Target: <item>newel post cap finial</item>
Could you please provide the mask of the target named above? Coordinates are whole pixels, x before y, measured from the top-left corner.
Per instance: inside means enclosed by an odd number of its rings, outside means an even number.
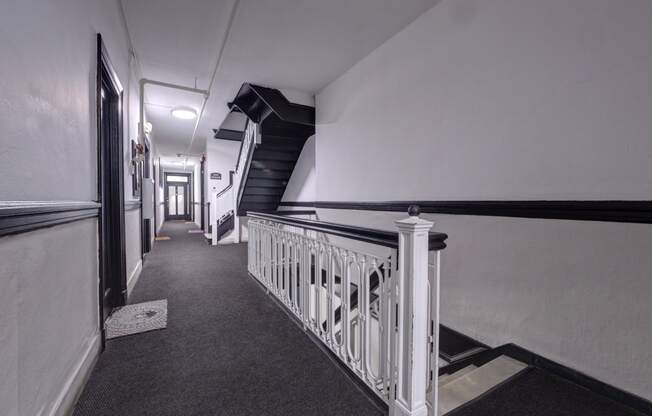
[[[420,218],[419,216],[421,212],[420,206],[416,205],[410,205],[408,208],[408,213],[409,217],[395,222],[399,230],[429,230],[434,224],[433,222]]]

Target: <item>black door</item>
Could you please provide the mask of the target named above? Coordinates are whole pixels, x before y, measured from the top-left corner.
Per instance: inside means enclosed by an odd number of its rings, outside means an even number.
[[[100,324],[103,346],[105,341],[104,324],[114,307],[126,304],[126,266],[125,243],[124,198],[122,120],[122,88],[109,60],[100,36],[98,33],[97,98],[98,146],[98,193],[101,209],[99,222],[100,276]]]
[[[172,173],[166,174],[165,187],[165,220],[182,220],[191,221],[191,214],[190,181],[190,174],[183,174]]]

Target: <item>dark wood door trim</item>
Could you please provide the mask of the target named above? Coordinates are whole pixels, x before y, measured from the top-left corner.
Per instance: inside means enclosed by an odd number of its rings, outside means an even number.
[[[125,234],[124,180],[123,157],[123,89],[108,55],[100,34],[97,34],[97,71],[96,78],[98,177],[98,200],[101,204],[98,225],[99,239],[99,270],[100,278],[99,291],[100,327],[102,335],[102,346],[104,347],[105,339],[104,322],[107,317],[105,294],[110,293],[106,296],[109,309],[126,304],[127,291]],[[111,108],[107,109],[103,107],[103,102]]]
[[[191,210],[194,210],[192,189],[193,187],[193,175],[189,173],[165,172],[164,186],[165,204],[164,208],[165,214],[165,220],[183,220],[190,221],[193,219]],[[169,186],[184,186],[184,215],[170,215],[169,210]],[[182,176],[187,177],[187,182],[168,181],[168,176]],[[178,206],[176,211],[178,214]]]
[[[205,182],[205,158],[202,156],[200,164],[200,223],[201,229],[205,231],[205,196],[204,192]]]

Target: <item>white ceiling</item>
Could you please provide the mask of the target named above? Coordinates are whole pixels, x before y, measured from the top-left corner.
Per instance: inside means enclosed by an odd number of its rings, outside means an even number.
[[[211,94],[192,149],[187,150],[195,122],[173,119],[170,114],[171,107],[185,105],[200,110],[202,96],[148,85],[146,93],[146,108],[148,120],[153,124],[153,139],[160,155],[171,156],[180,153],[200,154],[204,151],[206,137],[212,137],[212,129],[219,127],[228,112],[226,103],[232,99],[243,82],[250,82],[286,90],[294,90],[293,98],[310,97],[337,77],[440,0],[240,0]],[[145,78],[204,89],[208,87],[235,0],[122,0],[128,27],[137,56]]]

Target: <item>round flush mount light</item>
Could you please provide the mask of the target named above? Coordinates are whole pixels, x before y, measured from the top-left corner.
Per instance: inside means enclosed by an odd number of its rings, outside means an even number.
[[[191,120],[196,118],[197,117],[197,113],[194,109],[187,107],[179,107],[172,109],[171,113],[173,117],[180,119],[187,120]]]

